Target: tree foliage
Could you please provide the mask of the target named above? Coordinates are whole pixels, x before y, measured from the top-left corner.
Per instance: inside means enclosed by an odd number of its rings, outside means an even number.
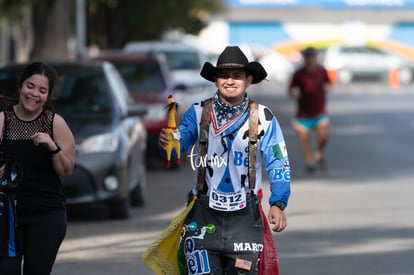
[[[196,34],[205,26],[211,13],[220,11],[222,8],[221,0],[154,0],[150,1],[136,0],[87,0],[87,23],[88,43],[95,43],[104,48],[118,48],[124,46],[129,40],[149,40],[160,39],[165,32],[176,29],[181,30],[186,33]]]
[[[30,4],[30,0],[0,0],[0,17],[3,18],[7,18],[7,20],[13,21],[17,19],[21,16],[22,16],[22,9],[21,7],[25,5]]]
[[[185,33],[195,34],[201,30],[207,22],[211,13],[219,12],[223,8],[221,0],[153,0],[149,1],[139,0],[84,0],[86,5],[86,44],[96,44],[103,49],[117,48],[122,47],[130,40],[149,40],[160,39],[168,30],[179,30]],[[75,22],[76,1],[58,0],[0,0],[0,27],[10,30],[12,42],[16,46],[9,47],[17,53],[15,59],[22,60],[29,59],[60,59],[70,57],[70,51],[68,47],[68,41],[75,36]],[[4,59],[3,55],[0,59]]]

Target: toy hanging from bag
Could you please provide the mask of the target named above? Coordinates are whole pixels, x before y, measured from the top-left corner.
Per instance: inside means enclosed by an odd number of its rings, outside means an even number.
[[[168,122],[166,130],[166,134],[169,139],[169,143],[165,147],[166,152],[167,156],[167,168],[171,168],[171,159],[172,153],[174,150],[177,156],[177,160],[176,165],[179,166],[181,165],[180,154],[180,133],[177,128],[175,116],[178,109],[178,105],[172,95],[169,95],[166,107],[168,111]]]

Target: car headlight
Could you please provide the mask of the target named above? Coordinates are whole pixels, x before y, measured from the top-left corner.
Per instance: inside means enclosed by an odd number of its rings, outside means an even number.
[[[86,139],[77,149],[79,152],[88,153],[110,152],[114,152],[117,148],[119,143],[119,138],[120,140],[119,134],[113,133],[107,133],[109,134],[104,134],[100,135],[92,136]]]
[[[109,191],[115,191],[119,188],[120,184],[118,178],[116,176],[110,175],[112,176],[107,176],[104,180],[104,187]]]

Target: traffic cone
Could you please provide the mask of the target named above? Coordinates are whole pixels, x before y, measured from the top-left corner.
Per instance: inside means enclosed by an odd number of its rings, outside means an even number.
[[[336,70],[331,69],[327,69],[327,72],[329,80],[334,84],[337,84],[338,82]]]
[[[397,67],[393,68],[392,67],[389,73],[389,83],[390,87],[395,88],[399,88],[400,86],[399,68]]]

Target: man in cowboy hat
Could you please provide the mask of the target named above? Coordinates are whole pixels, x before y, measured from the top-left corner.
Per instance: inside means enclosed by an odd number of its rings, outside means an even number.
[[[290,168],[284,139],[280,126],[269,108],[255,103],[248,98],[246,90],[250,85],[261,82],[268,75],[259,62],[249,62],[238,46],[229,46],[220,54],[216,66],[206,61],[200,73],[203,78],[215,83],[217,91],[213,98],[192,105],[183,116],[179,125],[181,149],[185,151],[191,150],[190,158],[197,176],[190,195],[197,197],[196,203],[184,222],[182,237],[182,252],[185,256],[188,274],[243,274],[264,274],[259,264],[267,260],[260,255],[266,247],[263,233],[264,227],[268,228],[266,216],[262,214],[260,203],[262,192],[261,180],[262,161],[269,178],[271,194],[269,200],[271,206],[267,217],[272,226],[272,231],[281,232],[287,225],[284,210],[287,205],[290,194]],[[162,130],[159,137],[160,148],[164,148],[169,141]],[[277,258],[273,261],[277,266]]]

